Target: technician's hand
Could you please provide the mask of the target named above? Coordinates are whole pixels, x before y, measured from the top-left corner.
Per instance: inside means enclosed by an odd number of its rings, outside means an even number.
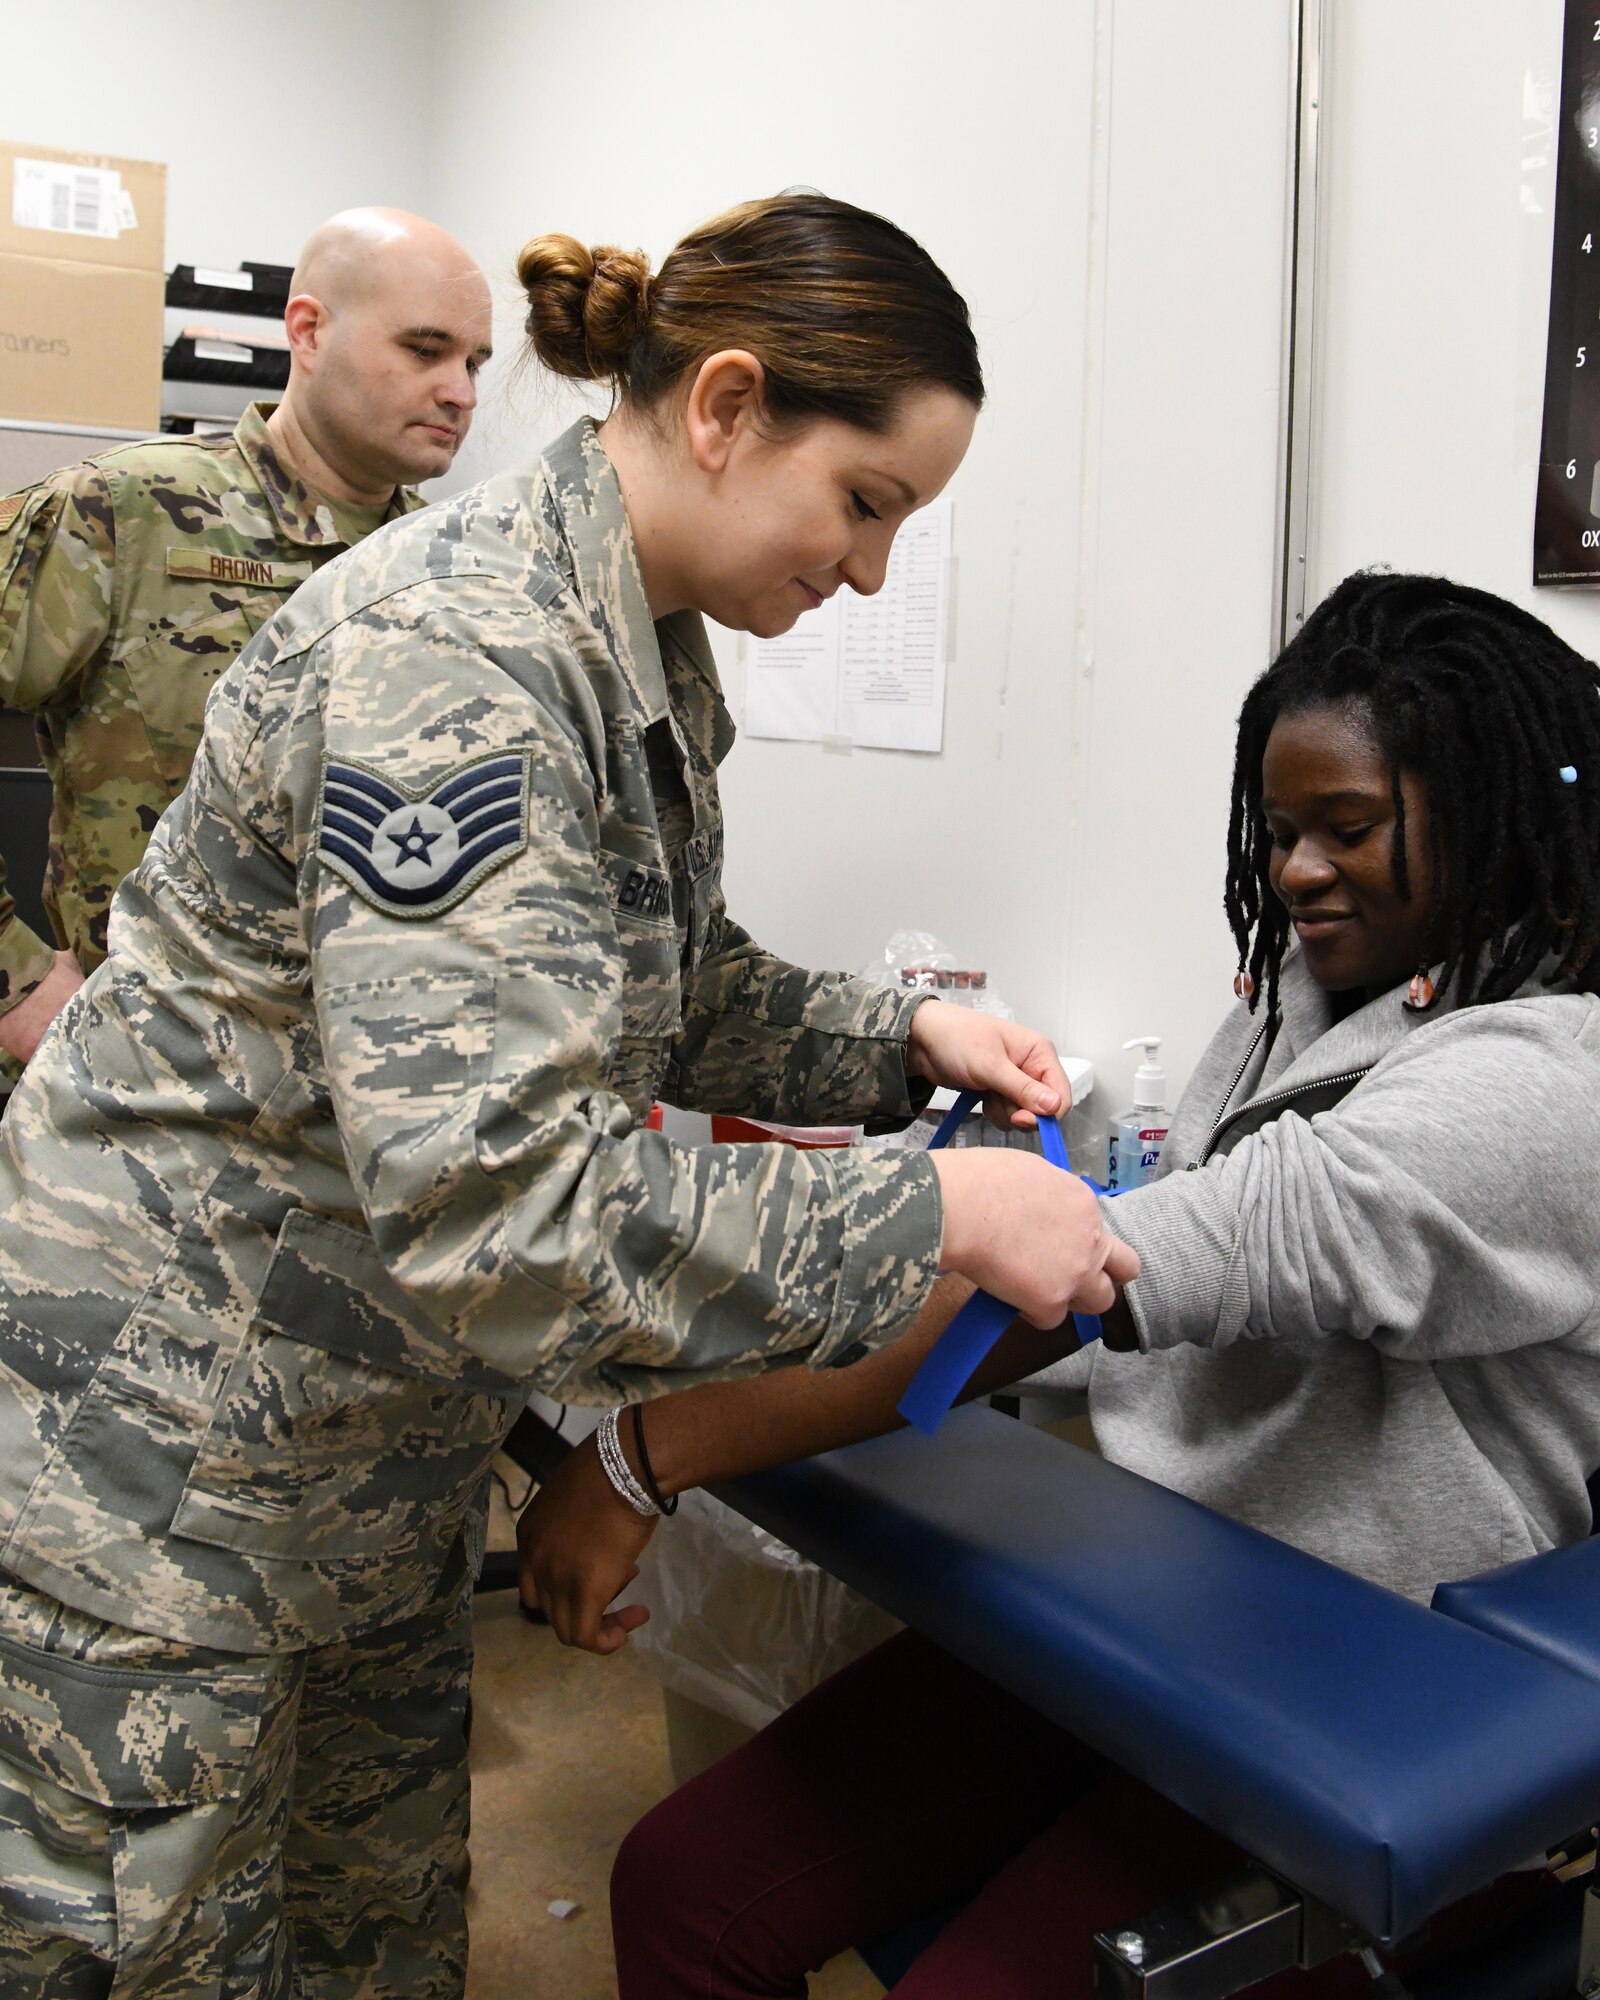
[[[1098,1202],[1082,1181],[1032,1154],[997,1148],[943,1150],[931,1156],[940,1180],[944,1212],[941,1269],[957,1271],[1013,1307],[1032,1325],[1046,1331],[1058,1327],[1070,1311],[1104,1313],[1139,1271],[1138,1253],[1107,1230]]]
[[[1070,1088],[1053,1044],[1047,1038],[1015,1022],[998,1019],[952,1003],[929,1000],[919,1005],[912,1017],[907,1046],[907,1070],[941,1087],[984,1092],[984,1112],[994,1125],[1032,1128],[1040,1116],[1056,1116],[1070,1106]]]
[[[24,1065],[29,1061],[49,1025],[64,1004],[84,982],[84,976],[72,950],[56,951],[52,968],[43,981],[12,1008],[0,1015],[0,1048]]]
[[[644,1605],[630,1605],[611,1612],[606,1607],[638,1576],[638,1559],[658,1523],[638,1514],[614,1491],[602,1467],[593,1437],[579,1444],[540,1487],[517,1521],[520,1595],[524,1604],[543,1610],[560,1641],[605,1655],[616,1652],[651,1615]]]

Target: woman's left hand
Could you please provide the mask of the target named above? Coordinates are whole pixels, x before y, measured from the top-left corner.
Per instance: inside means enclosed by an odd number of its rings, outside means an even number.
[[[616,1653],[651,1614],[642,1604],[606,1609],[638,1574],[639,1559],[658,1521],[638,1515],[613,1488],[603,1468],[592,1436],[582,1441],[541,1485],[518,1519],[519,1582],[523,1604],[543,1611],[560,1641],[602,1654]]]
[[[951,1003],[929,1000],[918,1006],[912,1017],[907,1046],[907,1070],[941,1087],[983,1091],[985,1116],[996,1126],[1034,1127],[1039,1116],[1058,1116],[1070,1106],[1070,1089],[1052,1041],[1016,1022],[1000,1019]]]

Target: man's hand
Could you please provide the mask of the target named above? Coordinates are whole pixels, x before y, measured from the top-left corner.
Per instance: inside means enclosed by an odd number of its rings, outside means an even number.
[[[518,1519],[521,1601],[544,1612],[560,1641],[605,1655],[616,1652],[651,1615],[646,1607],[634,1604],[610,1613],[606,1607],[638,1576],[639,1558],[658,1522],[638,1515],[613,1488],[602,1465],[592,1436],[577,1446],[541,1486]]]
[[[40,1040],[62,1006],[84,982],[84,976],[72,950],[56,951],[52,968],[43,981],[14,1006],[0,1016],[0,1048],[24,1065],[31,1059]]]
[[[983,1091],[985,1115],[998,1127],[1033,1128],[1038,1117],[1062,1114],[1070,1106],[1070,1088],[1053,1044],[1045,1037],[1025,1027],[951,1003],[929,1000],[919,1005],[912,1016],[907,1045],[907,1070],[941,1087]]]

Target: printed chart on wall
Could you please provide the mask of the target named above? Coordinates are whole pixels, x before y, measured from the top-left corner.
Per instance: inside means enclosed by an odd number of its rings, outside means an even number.
[[[1535,516],[1534,583],[1600,583],[1600,0],[1566,0],[1542,446]]]
[[[749,652],[743,727],[748,735],[935,753],[941,750],[951,594],[952,502],[936,502],[908,519],[896,536],[882,591],[866,598],[844,587],[779,638],[752,641]]]

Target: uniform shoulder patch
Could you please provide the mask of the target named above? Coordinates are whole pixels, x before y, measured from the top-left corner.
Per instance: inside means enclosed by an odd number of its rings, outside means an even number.
[[[430,918],[457,904],[486,876],[524,851],[528,840],[529,751],[489,753],[455,766],[428,789],[403,786],[354,760],[328,758],[323,770],[318,857],[372,905],[395,917]]]
[[[0,496],[0,530],[7,528],[16,520],[29,496],[28,491],[24,491]]]

